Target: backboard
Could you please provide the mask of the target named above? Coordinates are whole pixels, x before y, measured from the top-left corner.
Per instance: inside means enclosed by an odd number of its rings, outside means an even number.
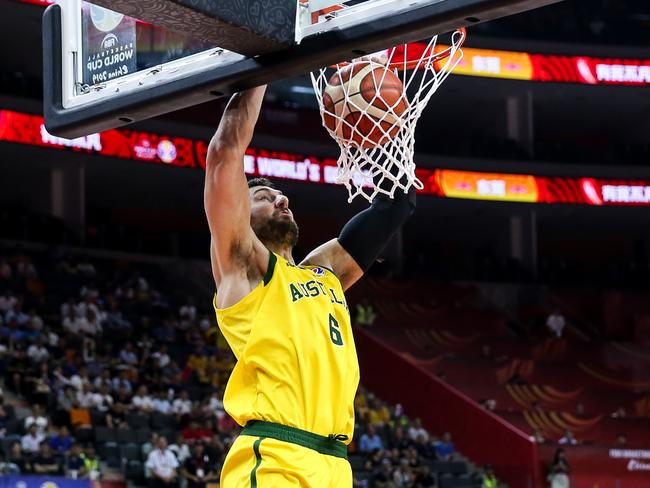
[[[302,75],[317,68],[466,26],[518,13],[561,1],[548,0],[274,0],[272,9],[266,8],[267,2],[252,0],[243,3],[236,0],[95,0],[95,4],[77,0],[61,0],[45,11],[43,19],[44,75],[44,113],[47,130],[55,135],[71,138],[120,126],[225,96],[239,90],[282,79]]]

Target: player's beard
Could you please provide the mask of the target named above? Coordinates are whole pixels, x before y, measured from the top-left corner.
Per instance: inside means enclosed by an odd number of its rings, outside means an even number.
[[[299,230],[297,224],[292,219],[280,218],[271,218],[253,225],[253,230],[256,235],[267,247],[292,248],[296,245],[299,235]]]

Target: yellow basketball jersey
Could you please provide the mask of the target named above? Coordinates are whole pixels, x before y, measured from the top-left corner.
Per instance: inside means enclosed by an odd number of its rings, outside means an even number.
[[[298,266],[271,252],[267,273],[262,282],[248,295],[232,306],[222,309],[215,308],[219,327],[238,360],[227,384],[224,399],[224,408],[242,427],[250,420],[262,420],[295,427],[321,435],[344,434],[351,440],[354,427],[354,399],[359,380],[359,371],[349,312],[339,280],[330,270],[316,266]]]

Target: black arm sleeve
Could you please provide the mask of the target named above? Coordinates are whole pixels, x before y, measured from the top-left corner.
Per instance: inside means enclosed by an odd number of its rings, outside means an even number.
[[[416,193],[415,188],[411,188],[407,194],[397,190],[394,200],[382,195],[375,197],[370,207],[356,215],[344,226],[338,239],[341,245],[364,271],[369,269],[389,241],[414,212],[416,204]]]

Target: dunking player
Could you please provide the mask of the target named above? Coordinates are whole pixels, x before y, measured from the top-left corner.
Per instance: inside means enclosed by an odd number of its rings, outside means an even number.
[[[346,456],[354,425],[353,401],[360,377],[349,315],[343,292],[359,279],[375,260],[387,242],[412,213],[415,207],[415,192],[401,193],[393,200],[377,197],[370,207],[352,218],[344,227],[338,239],[332,239],[314,250],[299,264],[295,264],[291,251],[298,239],[298,230],[286,196],[268,180],[258,178],[247,182],[243,168],[244,153],[251,140],[266,87],[260,87],[236,94],[231,98],[209,147],[207,160],[204,201],[211,234],[211,262],[217,289],[214,301],[218,324],[238,360],[225,390],[224,406],[228,413],[244,428],[230,449],[222,469],[221,484],[222,488],[261,487],[341,488],[352,486],[352,472]]]

